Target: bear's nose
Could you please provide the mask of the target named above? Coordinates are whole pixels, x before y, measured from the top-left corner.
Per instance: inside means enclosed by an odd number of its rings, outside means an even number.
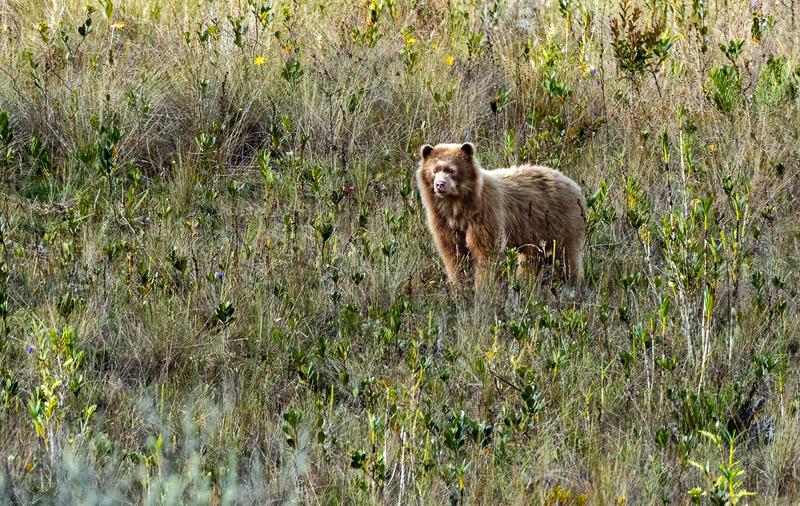
[[[441,190],[442,189],[446,186],[446,182],[442,180],[439,180],[435,182],[435,187],[437,190]]]

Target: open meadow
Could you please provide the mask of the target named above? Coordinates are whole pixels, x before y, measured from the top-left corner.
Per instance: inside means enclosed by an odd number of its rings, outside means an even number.
[[[495,0],[0,0],[0,505],[33,504],[691,504],[799,504],[800,498],[800,11],[794,0]],[[527,162],[552,166],[579,183],[586,198],[585,284],[579,297],[561,280],[557,258],[526,278],[516,274],[514,249],[497,261],[497,281],[486,294],[452,290],[428,230],[415,176],[423,143],[472,142],[486,170]]]

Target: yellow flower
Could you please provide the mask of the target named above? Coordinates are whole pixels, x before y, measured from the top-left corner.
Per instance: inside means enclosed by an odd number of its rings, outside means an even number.
[[[125,27],[125,22],[121,20],[118,20],[112,24],[111,27],[114,29],[121,29]]]
[[[445,59],[445,63],[448,65],[453,65],[454,61],[454,57],[452,55],[448,55]]]
[[[438,44],[436,43],[431,43],[431,49],[435,49],[438,48]]]
[[[254,58],[254,64],[257,65],[261,65],[265,63],[265,57],[263,56],[258,56]]]
[[[414,38],[412,37],[408,37],[407,36],[406,41],[407,46],[410,46],[416,43],[418,41]]]

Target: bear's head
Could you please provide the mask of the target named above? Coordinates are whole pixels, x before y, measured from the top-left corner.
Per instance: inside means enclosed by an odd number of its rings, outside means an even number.
[[[426,144],[421,149],[421,160],[417,176],[421,191],[431,191],[438,198],[448,198],[465,199],[476,195],[480,189],[480,169],[475,156],[475,147],[470,143],[462,144],[440,144],[433,146]]]

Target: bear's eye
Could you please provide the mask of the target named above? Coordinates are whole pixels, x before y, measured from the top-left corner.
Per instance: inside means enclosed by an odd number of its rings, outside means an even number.
[[[443,169],[443,173],[444,172],[448,174],[453,174],[455,173],[455,169],[452,167],[448,166]]]

